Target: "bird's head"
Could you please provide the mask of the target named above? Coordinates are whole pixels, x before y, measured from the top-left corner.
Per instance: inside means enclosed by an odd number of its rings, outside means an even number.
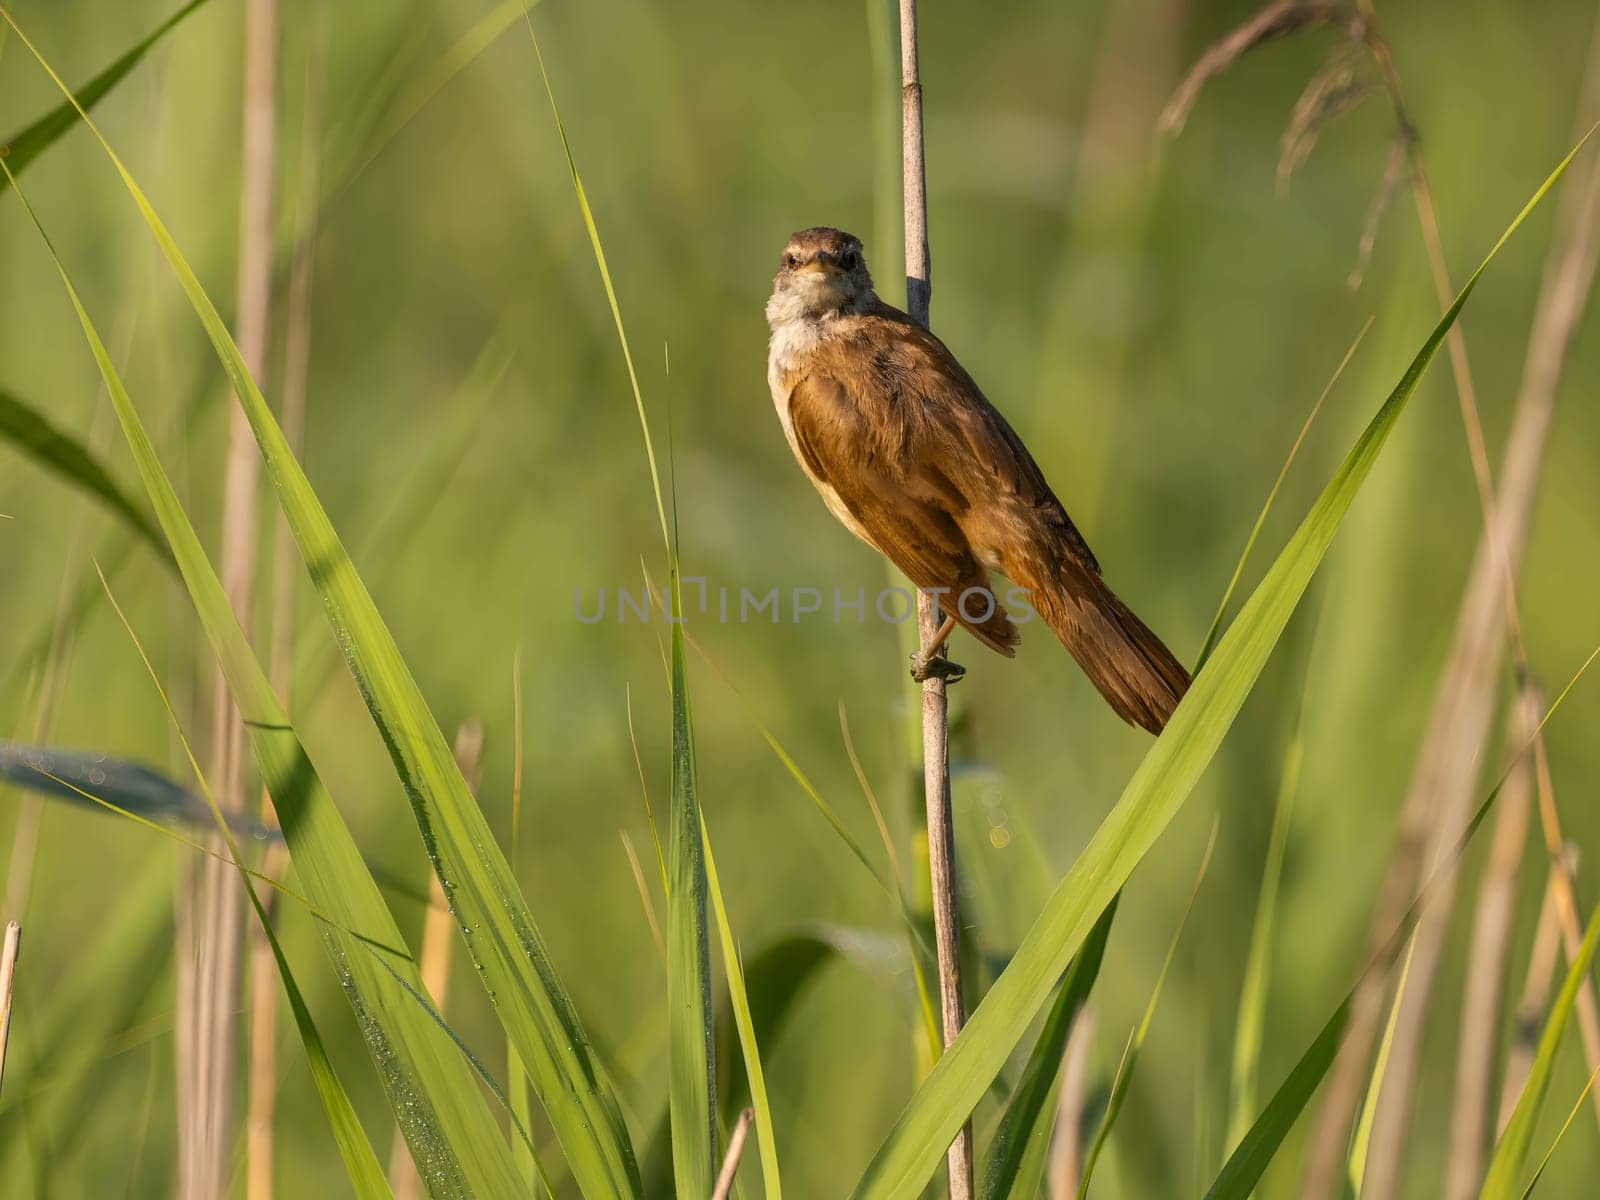
[[[774,325],[784,321],[797,319],[814,320],[848,311],[860,311],[874,300],[872,285],[859,238],[834,228],[814,227],[792,234],[783,250],[767,310],[769,319]]]

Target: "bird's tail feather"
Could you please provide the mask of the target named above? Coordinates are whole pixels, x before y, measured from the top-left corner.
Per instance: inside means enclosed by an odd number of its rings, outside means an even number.
[[[1191,682],[1187,671],[1160,640],[1115,594],[1099,575],[1070,560],[1057,572],[1038,572],[1038,578],[1022,582],[1030,589],[1032,606],[1067,648],[1114,711],[1125,720],[1158,735]]]

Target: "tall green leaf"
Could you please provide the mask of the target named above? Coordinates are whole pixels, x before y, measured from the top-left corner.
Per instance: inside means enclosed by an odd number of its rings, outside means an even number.
[[[638,1195],[639,1176],[628,1134],[604,1069],[596,1058],[512,872],[400,652],[211,300],[142,190],[92,120],[83,114],[151,231],[207,333],[256,438],[290,528],[351,671],[384,740],[415,815],[426,848],[483,983],[538,1092],[576,1180],[589,1196]],[[5,19],[64,93],[64,84],[8,15]],[[252,698],[233,688],[243,708]]]
[[[170,552],[163,538],[144,510],[123,491],[100,461],[84,443],[59,430],[35,409],[11,393],[0,389],[0,438],[10,442],[17,450],[94,497],[119,517],[131,530],[152,547],[167,565],[173,565]]]
[[[325,917],[317,927],[358,1021],[418,1168],[435,1196],[510,1195],[518,1180],[508,1150],[460,1047],[426,1004],[419,974],[345,824],[330,800],[244,635],[144,427],[59,257],[56,266],[106,386],[156,513],[245,723],[257,765],[268,789],[305,894]],[[56,251],[39,227],[53,258]]]
[[[1567,1116],[1555,1135],[1535,1171],[1531,1176],[1521,1195],[1521,1200],[1527,1200],[1532,1195],[1554,1155],[1567,1134],[1600,1074],[1600,1067],[1589,1075],[1584,1087],[1568,1111]]]
[[[998,1073],[1096,918],[1185,802],[1231,726],[1420,379],[1490,261],[1558,179],[1578,150],[1574,148],[1538,189],[1463,288],[1231,626],[1101,826],[1057,888],[1007,968],[894,1125],[854,1192],[860,1199],[916,1196],[936,1169],[950,1142]]]
[[[669,1053],[669,1098],[675,1182],[678,1196],[710,1196],[717,1169],[717,1132],[715,1120],[714,1039],[707,916],[708,885],[705,848],[697,792],[694,751],[681,624],[673,624],[671,639],[672,759],[668,849],[667,984]],[[673,565],[673,605],[681,612],[677,571]]]
[[[746,987],[742,960],[727,913],[709,841],[702,825],[709,893],[715,915],[727,981],[729,1006],[737,1032],[756,1125],[757,1147],[760,1154],[766,1200],[781,1200],[781,1181],[774,1137],[774,1127],[750,1000]]]
[[[1519,1098],[1497,1146],[1480,1194],[1481,1200],[1510,1200],[1523,1194],[1519,1181],[1524,1169],[1538,1116],[1548,1089],[1556,1057],[1580,988],[1586,978],[1600,938],[1600,904],[1591,914],[1582,943],[1571,963],[1561,990],[1546,1020],[1535,1057]]]
[[[667,871],[667,968],[669,1079],[668,1093],[674,1178],[679,1196],[709,1196],[717,1169],[717,1137],[715,1095],[715,1042],[707,917],[707,854],[698,800],[682,619],[681,577],[638,377],[600,235],[566,132],[530,15],[524,18],[585,228],[614,322],[640,424],[670,575],[671,661],[669,679],[672,710],[672,758]]]
[[[41,154],[76,123],[84,110],[91,109],[131,71],[156,44],[191,14],[205,4],[208,0],[191,0],[95,76],[75,93],[33,123],[0,143],[0,156],[5,158],[11,175],[0,181],[0,191],[14,184],[13,176],[19,175]]]
[[[1044,1164],[1055,1117],[1064,1052],[1074,1020],[1084,1005],[1096,981],[1120,895],[1114,897],[1071,962],[989,1151],[981,1192],[983,1200],[1001,1200],[1014,1196],[1022,1200],[1039,1195]]]

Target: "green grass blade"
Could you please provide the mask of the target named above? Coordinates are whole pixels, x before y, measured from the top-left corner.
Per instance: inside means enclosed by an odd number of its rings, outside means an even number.
[[[92,496],[117,516],[170,566],[174,565],[165,541],[148,515],[115,481],[107,469],[82,442],[59,430],[36,410],[11,393],[0,389],[0,438],[11,443],[18,451]]]
[[[937,1168],[949,1144],[999,1072],[1100,913],[1183,805],[1231,726],[1418,383],[1489,263],[1559,178],[1577,151],[1575,147],[1545,180],[1467,282],[1243,608],[1127,786],[1121,798],[1057,888],[1011,962],[895,1124],[855,1190],[859,1200],[916,1196]]]
[[[1206,1200],[1248,1200],[1263,1172],[1325,1076],[1337,1053],[1349,1015],[1351,997],[1347,995],[1241,1141],[1206,1194]]]
[[[710,1196],[717,1169],[717,1131],[715,1119],[714,1038],[707,917],[707,858],[698,803],[693,739],[681,624],[673,624],[671,642],[672,758],[668,848],[667,981],[669,1054],[669,1101],[675,1182],[678,1196]],[[671,584],[675,610],[682,612],[676,567]]]
[[[304,892],[325,918],[317,925],[421,1173],[437,1194],[510,1195],[517,1179],[509,1153],[479,1090],[479,1081],[448,1031],[418,1005],[423,985],[391,915],[251,649],[102,342],[58,256],[40,228],[103,378],[154,508],[237,704],[242,713],[260,774],[269,791]]]
[[[1535,1127],[1548,1087],[1563,1035],[1570,1019],[1578,991],[1586,977],[1600,939],[1600,904],[1591,914],[1582,943],[1568,970],[1563,986],[1546,1020],[1537,1051],[1521,1094],[1497,1146],[1480,1194],[1481,1200],[1509,1200],[1522,1194],[1519,1180],[1523,1172]]]
[[[255,435],[284,512],[346,660],[386,744],[417,819],[428,853],[465,935],[468,951],[533,1081],[576,1178],[588,1195],[637,1195],[640,1181],[627,1131],[603,1068],[595,1057],[508,864],[393,639],[209,297],[145,195],[92,120],[84,116],[146,222],[207,333]],[[63,91],[65,87],[10,17],[5,19]],[[234,689],[244,708],[253,698]]]
[[[1393,1042],[1394,1033],[1405,992],[1416,944],[1414,933],[1409,942],[1371,1073],[1363,1105],[1353,1136],[1347,1162],[1347,1195],[1352,1198],[1361,1196],[1371,1133]]]
[[[705,847],[706,870],[710,897],[715,916],[728,987],[729,1004],[738,1036],[755,1117],[757,1144],[761,1162],[766,1200],[781,1200],[781,1180],[774,1136],[774,1128],[741,956],[728,918],[709,839],[702,824],[702,837]]]
[[[1230,1071],[1230,1109],[1226,1150],[1235,1148],[1248,1130],[1256,1110],[1261,1047],[1265,1018],[1269,970],[1279,889],[1304,750],[1304,713],[1306,685],[1303,681],[1290,741],[1285,750],[1258,898],[1240,991]]]
[[[698,800],[682,621],[667,613],[671,626],[670,688],[672,711],[672,760],[667,867],[667,968],[670,1125],[674,1179],[679,1196],[710,1195],[718,1165],[715,1090],[715,1042],[707,917],[707,851]],[[673,613],[682,613],[681,580],[649,425],[619,303],[596,222],[570,144],[530,15],[524,17],[582,218],[613,319],[638,416],[668,564]]]
[[[1074,1020],[1086,1002],[1097,979],[1120,894],[1105,909],[1081,949],[1072,960],[991,1145],[980,1192],[984,1200],[1003,1200],[1013,1196],[1023,1200],[1039,1195],[1046,1154],[1055,1118],[1064,1052]]]
[[[362,1200],[385,1200],[393,1195],[383,1170],[361,1125],[347,1094],[334,1069],[268,916],[253,888],[246,882],[245,889],[269,945],[294,1018],[314,1083],[354,1190]]]
[[[75,92],[73,99],[65,100],[27,127],[0,143],[0,157],[5,157],[11,176],[20,175],[34,160],[77,123],[83,110],[91,109],[133,70],[153,47],[192,13],[205,4],[208,0],[191,0]],[[13,184],[10,176],[0,180],[0,192]]]
[[[1590,1075],[1585,1085],[1570,1108],[1564,1121],[1522,1193],[1522,1200],[1527,1200],[1533,1193],[1559,1146],[1564,1139],[1600,1075],[1600,1068],[1596,1068],[1595,1072]]]
[[[1078,1200],[1085,1200],[1096,1167],[1124,1105],[1142,1049],[1152,1025],[1162,991],[1200,887],[1208,871],[1216,840],[1217,828],[1214,824],[1188,901],[1170,940],[1162,965],[1142,1016],[1132,1033],[1115,1077],[1110,1095],[1095,1136],[1084,1161],[1078,1192]]]

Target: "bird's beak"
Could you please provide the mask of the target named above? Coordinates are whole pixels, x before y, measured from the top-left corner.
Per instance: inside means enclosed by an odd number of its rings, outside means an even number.
[[[821,252],[815,255],[799,268],[799,274],[814,274],[826,276],[835,276],[843,273],[841,268],[834,256],[825,252]]]

